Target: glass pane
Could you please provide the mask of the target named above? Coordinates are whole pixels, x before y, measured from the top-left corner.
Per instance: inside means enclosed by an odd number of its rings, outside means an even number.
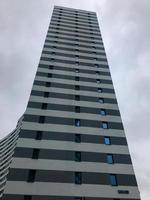
[[[110,138],[109,137],[105,137],[104,139],[104,143],[107,145],[110,145],[111,143]]]
[[[110,183],[112,186],[116,186],[117,184],[117,182],[116,175],[110,175]]]
[[[113,160],[113,155],[111,154],[107,154],[107,163],[111,164],[114,163]]]
[[[106,122],[102,122],[102,127],[103,129],[107,129],[108,128],[108,124]]]

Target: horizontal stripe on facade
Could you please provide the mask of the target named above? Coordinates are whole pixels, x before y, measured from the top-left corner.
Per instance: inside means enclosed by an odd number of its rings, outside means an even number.
[[[52,45],[51,46],[45,45],[43,49],[43,50],[48,52],[51,53],[55,52],[62,53],[64,52],[65,53],[73,55],[72,54],[75,56],[76,55],[88,57],[89,56],[90,56],[92,60],[93,57],[93,59],[101,57],[105,58],[106,56],[105,52],[103,51],[102,50],[97,52],[98,51],[86,51],[88,50],[84,51],[82,49],[82,52],[79,48],[77,49],[76,47],[72,48],[65,47],[60,45],[56,46]]]
[[[46,123],[50,124],[54,124],[71,125],[75,125],[75,119],[59,117],[55,117],[43,116],[45,117],[44,121],[45,125]],[[102,127],[102,121],[91,120],[87,120],[81,119],[80,122],[80,126],[90,127],[94,127],[98,128]],[[40,117],[41,116],[35,115],[31,115],[25,114],[24,117],[23,121],[30,122],[35,122],[39,123]],[[112,122],[107,122],[108,124],[108,129],[114,129],[123,130],[123,126],[122,123]],[[42,115],[41,117],[43,117]]]
[[[79,127],[81,128],[74,126],[67,125],[49,124],[43,124],[32,122],[26,122],[24,121],[22,125],[22,127],[24,130],[28,130],[45,131],[51,131],[49,130],[56,132],[63,132],[77,134],[75,133],[83,134],[103,136],[107,136],[105,135],[112,137],[112,136],[117,137],[121,137],[125,138],[125,135],[124,130],[112,129],[93,128],[89,127]]]
[[[82,23],[84,22],[76,19],[78,21],[71,20],[65,19],[67,18],[63,19],[62,17],[57,17],[53,16],[50,24],[51,25],[64,26],[69,28],[72,27],[73,29],[78,28],[79,33],[81,29],[82,32],[82,30],[85,31],[90,31],[90,32],[92,31],[97,33],[97,30],[99,30],[99,26],[98,26],[94,24],[86,23]]]
[[[71,61],[70,59],[66,60],[68,59],[63,59],[59,57],[58,58],[53,56],[53,58],[50,58],[42,56],[41,59],[41,61],[47,61],[56,62],[70,64],[76,64],[76,63],[75,59]],[[95,67],[95,64],[98,64],[104,66],[104,64],[107,68],[108,67],[108,63],[106,62],[102,62],[104,61],[100,62],[101,61],[98,62],[95,61],[91,62],[91,63],[80,60],[78,60],[79,65],[88,66]],[[52,64],[51,62],[50,64]]]
[[[57,38],[62,39],[69,40],[73,42],[79,41],[80,42],[90,44],[95,44],[93,43],[99,44],[103,44],[102,40],[92,37],[91,39],[86,38],[78,36],[78,35],[75,36],[61,33],[61,32],[58,31],[62,29],[60,28],[64,26],[60,26],[59,25],[59,29],[54,29],[52,30],[56,32],[54,33],[53,33],[50,31],[48,32],[46,38]],[[90,60],[90,57],[89,58]]]
[[[96,18],[92,19],[94,18],[90,18],[90,20],[88,16],[88,18],[78,17],[78,15],[73,16],[75,15],[70,15],[66,13],[61,12],[61,13],[58,11],[54,11],[52,16],[52,20],[53,18],[57,18],[62,17],[62,19],[66,20],[70,21],[68,20],[73,21],[78,20],[78,21],[86,24],[90,23],[95,26],[98,26],[98,22]]]
[[[80,66],[75,66],[74,68],[70,68],[68,65],[68,67],[64,66],[66,67],[60,66],[56,66],[52,65],[51,67],[53,67],[53,70],[61,70],[73,72],[76,72],[76,69],[79,69],[79,73],[76,73],[76,75],[79,75],[81,73],[87,73],[95,75],[97,71],[98,73],[99,71],[100,75],[105,75],[103,76],[107,75],[105,76],[110,76],[110,72],[103,71],[98,68],[92,69],[91,67],[91,70],[85,69],[80,68]],[[50,69],[49,65],[39,65],[40,68],[45,68]],[[111,82],[112,84],[112,81]]]
[[[57,196],[59,190],[59,196],[79,196],[94,197],[113,198],[113,200],[117,198],[118,199],[122,198],[122,195],[118,193],[118,189],[125,190],[129,190],[129,194],[124,196],[123,198],[127,198],[128,200],[135,199],[139,199],[139,192],[137,187],[135,186],[123,186],[113,187],[109,185],[99,185],[87,184],[83,184],[79,186],[72,183],[63,183],[41,182],[35,182],[34,184],[30,184],[26,182],[20,181],[8,181],[7,183],[7,187],[5,191],[6,194],[18,194],[22,195],[23,194],[42,195],[46,196],[47,195],[53,195]]]
[[[48,196],[44,195],[46,196],[42,195],[32,195],[32,200],[79,200],[81,199],[77,199],[77,197],[71,196]],[[3,200],[24,200],[24,195],[7,194],[6,194],[5,193],[2,199]],[[85,197],[82,199],[81,200],[114,200],[114,198],[110,198],[96,197],[98,198],[92,197]],[[119,199],[115,199],[118,200],[129,200],[128,198],[121,198]],[[140,200],[141,199],[136,199],[130,198],[130,200]]]
[[[39,152],[38,159],[47,159],[58,160],[75,161],[75,151],[60,150],[46,149],[39,149]],[[86,152],[81,152],[81,163],[82,161],[84,162],[107,163],[107,154],[105,153]],[[28,148],[16,147],[14,155],[14,157],[21,158],[32,158],[34,150],[33,148]],[[117,154],[113,154],[113,157],[114,163],[125,164],[131,164],[131,160],[130,155]]]
[[[67,62],[68,61],[77,63],[76,62],[82,63],[86,63],[86,65],[90,64],[94,64],[93,63],[98,65],[99,63],[99,65],[103,63],[107,65],[107,61],[106,58],[93,59],[89,59],[89,60],[85,58],[80,57],[78,58],[74,57],[76,56],[71,56],[67,54],[63,55],[51,54],[42,53],[41,58],[41,60],[46,59],[50,60],[53,59],[59,59]]]
[[[56,67],[54,66],[59,67],[72,68],[75,70],[77,67],[74,62],[74,64],[72,64],[62,63],[50,61],[41,61],[41,59],[38,67],[38,71],[40,71],[39,68],[46,68],[49,70],[45,72],[47,72],[52,69],[49,68]],[[109,72],[110,74],[110,71],[108,67],[101,65],[88,66],[78,65],[78,67],[80,70],[84,69],[82,70],[98,71],[100,72],[98,73],[103,72]],[[67,47],[64,45],[63,45],[63,46]],[[84,49],[86,48],[81,48]],[[53,67],[50,67],[51,66]]]
[[[91,23],[90,21],[86,22],[79,19],[73,19],[75,18],[70,19],[66,17],[63,17],[63,15],[58,15],[54,14],[51,19],[52,22],[57,22],[55,23],[60,22],[61,22],[69,24],[78,25],[84,26],[88,28],[92,27],[96,27],[97,29],[98,25],[97,23]]]
[[[84,26],[86,26],[90,28],[91,27],[97,27],[95,28],[99,27],[97,22],[92,20],[91,18],[89,19],[88,20],[76,17],[74,17],[70,16],[70,18],[62,13],[58,13],[54,12],[52,16],[51,21],[63,20],[63,21],[68,23],[72,23],[76,25],[79,23],[80,24]]]
[[[102,36],[98,33],[93,31],[91,32],[85,30],[81,30],[81,28],[77,33],[75,29],[76,28],[72,28],[72,29],[68,27],[61,26],[61,29],[59,29],[59,26],[53,24],[53,25],[50,26],[48,30],[48,34],[49,33],[56,31],[60,31],[59,30],[67,32],[71,34],[71,33],[74,34],[78,34],[79,36],[83,36],[84,35],[88,37],[102,38],[100,37]]]
[[[102,76],[101,71],[99,71],[95,70],[95,74],[90,74],[90,79],[89,78],[89,74],[85,73],[79,73],[75,72],[75,70],[77,70],[78,69],[79,71],[79,68],[76,69],[75,69],[74,68],[74,72],[70,71],[65,71],[65,75],[68,75],[66,76],[71,77],[71,79],[75,80],[75,76],[78,76],[80,79],[80,77],[83,78],[87,78],[87,80],[94,79],[95,79],[95,84],[97,80],[97,79],[110,80],[111,80],[111,78],[108,74],[108,77],[107,75],[103,75]],[[58,70],[52,69],[52,65],[51,67],[48,67],[51,69],[45,68],[40,68],[36,71],[38,72],[42,72],[45,73],[54,74],[54,76],[57,75],[55,76],[60,75],[64,75],[64,70],[60,70],[62,69]]]
[[[100,35],[89,34],[85,33],[87,34],[80,32],[71,32],[67,30],[69,29],[61,28],[60,30],[58,26],[55,31],[55,29],[54,29],[50,31],[49,30],[47,34],[52,33],[53,33],[53,34],[58,32],[64,34],[68,35],[69,36],[73,36],[82,38],[91,39],[100,39],[101,40],[102,39]]]
[[[56,53],[61,55],[66,54],[77,58],[78,55],[81,58],[85,57],[84,58],[86,59],[87,57],[92,60],[96,59],[97,58],[106,58],[106,56],[104,52],[103,50],[103,52],[101,51],[102,52],[90,51],[92,52],[88,51],[89,52],[80,51],[80,49],[72,48],[73,49],[69,48],[71,49],[65,47],[59,46],[55,47],[57,46],[46,47],[44,46],[42,53],[45,53],[43,52],[47,53],[54,54]]]
[[[59,150],[74,151],[89,152],[98,153],[117,154],[125,155],[129,155],[129,151],[127,146],[117,145],[106,145],[102,144],[84,143],[77,143],[69,141],[60,141],[56,140],[55,142],[52,140],[43,140],[39,141],[39,140],[23,138],[19,138],[18,140],[17,147],[26,148],[33,148],[48,149]]]
[[[58,40],[59,39],[46,39],[45,41],[45,45],[65,45],[72,48],[72,47],[80,49],[82,48],[87,49],[88,46],[89,48],[89,45],[83,44],[78,43],[80,42],[76,42],[76,45],[73,45],[75,44],[69,41],[67,41],[59,40],[59,43]],[[89,51],[96,51],[94,50],[98,51],[103,50],[104,52],[104,46],[102,45],[93,45],[95,44],[91,45],[90,46]]]
[[[59,48],[55,49],[44,48],[42,52],[42,56],[44,54],[51,55],[60,56],[68,58],[68,57],[71,58],[80,59],[84,59],[88,61],[88,60],[93,61],[93,60],[96,61],[94,60],[99,61],[106,61],[106,56],[104,55],[99,55],[93,54],[87,53],[89,54],[84,53],[76,52],[78,53],[74,52],[70,52],[65,50],[60,50]]]
[[[50,140],[67,141],[75,141],[75,134],[71,133],[61,132],[59,132],[43,131],[41,134],[41,139],[46,140]],[[104,144],[104,137],[107,137],[107,134],[106,136],[90,135],[85,134],[81,134],[80,137],[81,140],[79,141],[82,143],[91,143],[100,144]],[[37,137],[38,131],[34,130],[24,130],[22,128],[19,134],[19,138],[29,138],[36,139]],[[122,137],[115,137],[111,136],[110,138],[109,136],[111,143],[111,145],[127,145],[127,143],[126,138]]]
[[[50,38],[54,38],[59,37],[61,39],[65,39],[74,41],[87,42],[87,44],[90,43],[104,44],[103,43],[101,38],[97,38],[93,36],[89,37],[86,36],[86,37],[78,35],[78,33],[77,33],[73,35],[74,34],[69,34],[69,30],[68,32],[67,29],[65,33],[61,31],[58,31],[62,29],[60,28],[64,26],[61,26],[61,23],[58,29],[58,27],[54,29],[52,29],[54,31],[48,31],[47,36],[45,37]],[[54,24],[53,28],[56,26]]]
[[[87,11],[76,9],[69,8],[56,6],[54,8],[53,14],[55,13],[59,13],[73,15],[81,17],[79,18],[86,17],[89,19],[89,18],[91,19],[95,19],[95,20],[97,19],[96,14],[95,12]]]
[[[35,181],[36,182],[46,182],[71,183],[75,183],[75,173],[70,171],[65,171],[47,170],[36,170]],[[110,185],[109,178],[109,174],[105,173],[96,173],[86,172],[82,172],[82,184],[95,184],[106,185]],[[26,181],[28,180],[29,170],[25,169],[10,168],[8,176],[8,181]],[[117,174],[117,181],[118,185],[123,186],[137,186],[136,180],[134,175],[131,175]]]
[[[69,105],[57,104],[53,103],[55,104],[48,103],[46,104],[44,102],[44,106],[45,104],[46,106],[46,110],[57,110],[61,111],[76,112],[76,106]],[[100,115],[100,111],[101,109],[96,108],[84,107],[80,106],[80,112],[78,113],[83,113],[98,114]],[[43,103],[37,102],[33,102],[29,101],[27,107],[30,108],[35,108],[42,109]],[[105,109],[105,111],[106,115],[119,116],[120,116],[119,110],[115,110]]]
[[[56,93],[51,91],[51,92],[38,91],[34,89],[31,91],[31,95],[36,96],[43,96],[44,98],[45,94],[48,95],[46,98],[48,97],[51,98],[66,99],[75,100],[75,95],[71,94],[57,93],[56,91]],[[80,101],[78,102],[82,101],[89,102],[95,102],[99,103],[99,98],[97,97],[86,96],[79,95],[80,97]],[[115,99],[111,98],[103,98],[104,103],[111,104],[117,104],[117,100],[114,98]]]
[[[74,13],[68,12],[63,10],[58,12],[59,11],[54,10],[56,11],[54,11],[52,16],[56,14],[60,14],[61,12],[63,18],[64,17],[70,17],[75,19],[76,15],[78,19],[82,20],[86,20],[87,22],[90,21],[93,23],[93,22],[97,23],[97,18],[92,16],[83,15],[80,13],[77,14],[77,15]]]
[[[75,33],[73,34],[72,30],[71,33],[68,29],[64,30],[65,28],[62,27],[64,26],[59,26],[59,28],[55,25],[51,26],[51,28],[52,28],[50,32],[49,30],[46,37],[49,38],[53,37],[55,38],[59,37],[61,39],[65,39],[75,41],[86,42],[87,40],[87,44],[90,43],[94,44],[95,43],[99,44],[103,44],[102,39],[100,38],[98,38],[92,35],[92,37],[90,34],[85,36],[84,38],[84,35],[86,34],[79,35],[81,34]]]
[[[104,45],[102,44],[87,44],[76,41],[75,43],[71,41],[62,39],[54,38],[46,38],[45,40],[45,44],[46,44],[50,45],[49,44],[53,45],[57,44],[58,45],[66,45],[67,47],[69,46],[75,48],[82,49],[80,48],[84,49],[87,48],[92,51],[94,50],[99,51],[103,50],[104,52]]]
[[[58,83],[50,82],[49,80],[50,86],[50,87],[57,88],[70,89],[75,90],[76,85],[72,84],[68,84]],[[83,91],[98,92],[98,89],[101,87],[93,87],[80,85],[76,84],[80,87],[79,90]],[[45,86],[46,88],[46,82],[44,81],[35,80],[33,85]],[[114,93],[112,94],[116,93],[114,91],[114,89],[104,88],[100,88],[102,89],[102,93]]]
[[[60,26],[66,27],[74,29],[76,29],[76,27],[78,27],[78,31],[82,30],[80,31],[84,30],[89,32],[93,32],[92,31],[97,33],[98,31],[99,33],[99,29],[98,25],[97,28],[92,27],[88,27],[90,28],[84,26],[78,25],[69,24],[61,22],[61,24],[59,23],[57,23],[61,25]],[[49,29],[52,25],[56,25],[56,23],[51,21],[50,26],[49,24]]]
[[[68,26],[65,24],[59,24],[59,26],[58,26],[54,23],[49,26],[48,31],[49,33],[51,30],[55,30],[58,31],[60,27],[61,28],[66,30],[64,31],[72,32],[73,33],[74,31],[74,34],[77,30],[77,28],[75,27]],[[99,35],[97,31],[95,30],[87,30],[83,28],[78,27],[78,30],[80,32],[86,34],[87,32],[87,35],[92,34],[91,36],[96,35],[96,34]],[[102,40],[101,42],[96,45],[102,44]],[[89,43],[87,44],[92,44],[90,43]]]
[[[111,86],[112,82],[111,80],[102,79],[101,77],[97,77],[93,78],[83,77],[79,74],[74,74],[74,77],[73,75],[69,75],[57,74],[55,73],[51,70],[49,70],[49,73],[51,73],[52,78],[62,79],[75,81],[75,82],[73,83],[75,84],[76,81],[76,83],[78,83],[75,79],[76,76],[79,77],[79,81],[84,82],[88,82],[88,84],[91,83],[95,83],[95,85],[98,78],[100,80],[99,87],[102,84],[110,84]],[[39,68],[39,72],[38,70],[36,75],[39,76],[44,77],[48,77],[48,72],[41,72],[45,70],[40,70]],[[45,67],[43,67],[41,68],[40,66],[41,69]],[[46,68],[47,70],[47,67]]]
[[[11,164],[11,168],[30,169],[41,170],[49,170],[68,171],[80,171],[84,172],[105,173],[118,174],[122,174],[133,175],[134,173],[133,168],[131,164],[114,164],[114,165],[106,163],[94,162],[78,162],[66,160],[58,160],[46,159],[42,159],[34,160],[36,159],[26,158],[14,157],[12,162]]]
[[[55,45],[50,43],[50,44],[45,43],[44,46],[44,48],[48,48],[51,49],[49,48],[62,50],[69,51],[75,53],[89,54],[93,54],[93,57],[96,53],[97,56],[102,55],[106,55],[104,49],[98,49],[100,50],[96,49],[91,49],[93,48],[89,49],[77,47],[75,45],[74,49],[73,47],[69,47],[68,45],[62,44],[55,44]]]

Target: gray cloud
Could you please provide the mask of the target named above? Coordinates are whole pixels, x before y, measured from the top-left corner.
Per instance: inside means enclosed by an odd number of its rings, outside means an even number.
[[[132,157],[141,193],[142,200],[149,200],[150,193],[149,189],[150,183],[150,156],[149,158],[150,147],[149,143],[150,139],[150,133],[149,135],[150,125],[149,121],[150,115],[150,108],[149,104],[150,94],[150,70],[149,66],[150,60],[150,42],[149,38],[150,32],[150,0],[128,0],[124,1],[116,0],[92,0],[87,2],[87,0],[37,0],[31,0],[28,2],[24,0],[6,0],[0,2],[0,61],[0,87],[1,93],[0,97],[1,127],[1,132],[0,136],[2,137],[9,133],[15,126],[16,122],[25,110],[30,93],[32,84],[40,56],[52,11],[54,5],[59,5],[96,11],[98,15],[104,42],[111,70],[113,80],[126,133],[128,139],[129,147]]]

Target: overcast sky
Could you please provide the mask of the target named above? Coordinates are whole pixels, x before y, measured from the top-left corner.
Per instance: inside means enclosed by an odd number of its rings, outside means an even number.
[[[0,3],[0,92],[0,122],[1,126],[0,131],[0,138],[2,138],[14,129],[18,119],[25,111],[37,67],[48,27],[52,11],[54,5],[69,6],[67,7],[78,8],[97,12],[98,17],[105,47],[117,97],[126,133],[139,187],[141,194],[142,200],[150,200],[150,158],[149,154],[150,150],[150,72],[150,0],[27,0],[1,0]]]

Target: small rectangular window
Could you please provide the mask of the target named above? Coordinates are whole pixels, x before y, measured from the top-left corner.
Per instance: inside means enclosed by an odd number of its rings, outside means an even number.
[[[100,93],[102,93],[102,88],[98,88],[97,91]]]
[[[79,85],[75,85],[75,90],[80,90],[80,86]]]
[[[50,73],[48,73],[48,77],[51,78],[52,76],[52,74]]]
[[[79,81],[79,77],[77,75],[75,78],[75,81]]]
[[[75,106],[75,111],[76,113],[80,113],[80,107],[79,106]]]
[[[106,115],[106,111],[103,109],[101,109],[100,112],[101,115]]]
[[[108,129],[108,123],[106,122],[102,122],[101,124],[101,128],[106,129]]]
[[[27,181],[28,182],[34,182],[35,181],[36,171],[37,170],[29,170]]]
[[[104,99],[102,98],[100,98],[98,99],[99,103],[104,103]]]
[[[39,155],[40,149],[33,149],[32,159],[38,159]]]
[[[42,109],[45,110],[47,109],[47,103],[42,103]]]
[[[42,131],[37,131],[36,134],[36,138],[34,139],[38,140],[41,140],[42,138]]]
[[[44,92],[44,97],[48,98],[49,96],[49,92]]]
[[[117,179],[116,175],[112,174],[109,175],[110,181],[110,185],[115,186],[117,186]]]
[[[82,184],[82,173],[80,172],[75,172],[75,184]]]
[[[113,156],[112,154],[107,154],[107,163],[109,164],[113,164],[114,163]]]
[[[46,87],[50,87],[51,85],[51,83],[50,82],[46,82],[45,85]]]
[[[81,152],[75,152],[75,161],[80,162],[81,160]]]
[[[79,73],[79,69],[76,68],[75,71],[77,73]]]
[[[75,134],[75,142],[80,143],[81,141],[81,134]]]
[[[75,119],[75,126],[80,127],[81,124],[80,119]]]
[[[75,95],[75,99],[76,101],[80,101],[80,96],[79,95]]]
[[[52,69],[55,68],[51,65],[49,65],[49,69]]]
[[[78,67],[79,63],[80,62],[75,62],[75,66],[76,64]]]
[[[108,145],[112,144],[111,143],[110,137],[104,137],[104,144]]]
[[[25,195],[24,198],[24,200],[32,200],[32,196],[30,195]]]
[[[96,75],[100,75],[100,72],[98,71],[96,71]]]
[[[45,121],[45,116],[40,116],[39,119],[39,123],[44,123]]]
[[[100,79],[96,79],[96,82],[99,83],[100,83]]]

